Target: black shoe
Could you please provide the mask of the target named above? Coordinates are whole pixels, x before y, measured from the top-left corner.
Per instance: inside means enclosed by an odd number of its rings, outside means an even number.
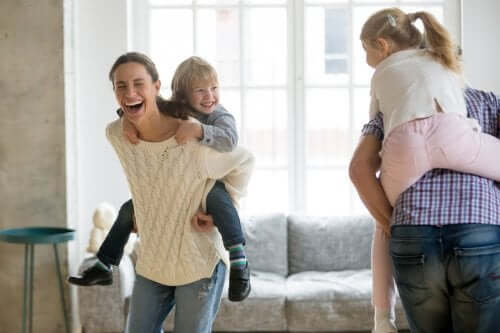
[[[111,285],[113,282],[112,271],[104,270],[103,268],[99,267],[97,263],[90,267],[85,270],[80,276],[71,276],[68,278],[68,282],[75,285],[82,286],[105,285]]]
[[[228,297],[230,301],[237,302],[244,300],[249,294],[251,290],[250,279],[250,272],[249,267],[247,263],[244,269],[231,269],[230,271],[229,284],[229,288]]]

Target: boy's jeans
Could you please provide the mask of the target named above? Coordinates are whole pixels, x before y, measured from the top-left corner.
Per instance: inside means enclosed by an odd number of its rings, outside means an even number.
[[[219,307],[225,278],[226,266],[221,260],[216,266],[211,278],[204,279],[185,285],[175,287],[163,285],[147,279],[139,275],[136,276],[131,301],[130,310],[127,320],[126,333],[162,333],[162,324],[175,304],[174,333],[210,333]]]
[[[448,332],[461,333],[472,332],[481,333],[498,332],[500,324],[500,225],[464,224],[440,226],[393,226],[390,247],[395,279],[409,323],[412,332]]]
[[[225,247],[228,248],[233,245],[240,244],[240,243],[245,244],[245,242],[238,213],[234,206],[233,202],[223,183],[218,180],[208,194],[206,199],[207,213],[212,216],[214,223],[221,235]]]
[[[238,213],[234,206],[231,198],[222,182],[217,181],[207,196],[207,214],[212,215],[215,225],[221,234],[224,244],[226,248],[236,244],[245,243]],[[133,216],[133,207],[132,200],[128,200],[120,209],[117,218],[101,246],[96,256],[104,263],[118,266],[123,255],[123,250],[128,240],[133,227],[132,214]]]
[[[118,266],[123,255],[124,248],[128,240],[133,228],[133,222],[132,217],[134,213],[132,200],[130,199],[122,205],[119,211],[118,217],[117,217],[105,239],[101,245],[96,255],[99,260],[104,263]]]

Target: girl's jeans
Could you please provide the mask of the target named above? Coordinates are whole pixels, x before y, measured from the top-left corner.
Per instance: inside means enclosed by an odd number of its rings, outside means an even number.
[[[218,310],[225,280],[226,266],[221,260],[216,266],[212,277],[181,286],[166,286],[137,275],[133,289],[129,314],[127,320],[125,333],[158,333],[163,332],[162,325],[175,304],[174,333],[210,333]]]
[[[490,135],[481,132],[479,125],[474,119],[468,118],[456,113],[439,113],[433,116],[408,122],[401,125],[392,130],[384,142],[381,154],[382,159],[381,172],[381,182],[390,203],[394,206],[399,195],[415,182],[428,171],[435,168],[449,169],[461,172],[469,173],[495,180],[500,181],[500,140]]]
[[[461,333],[485,333],[498,332],[500,327],[500,225],[474,224],[457,224],[441,226],[421,226],[399,225],[393,226],[390,244],[394,275],[409,324],[411,332],[440,333],[446,332]]]
[[[217,181],[214,186],[207,195],[206,203],[207,207],[207,214],[212,215],[215,225],[221,234],[224,244],[226,248],[236,244],[245,243],[238,212],[235,208],[231,198],[222,182]],[[123,255],[124,248],[128,240],[133,228],[133,223],[132,219],[133,213],[133,207],[132,200],[129,200],[121,207],[117,218],[105,239],[101,245],[97,254],[100,261],[107,264],[118,266]]]

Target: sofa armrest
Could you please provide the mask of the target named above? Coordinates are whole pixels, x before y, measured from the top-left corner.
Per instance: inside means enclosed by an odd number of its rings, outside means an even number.
[[[128,256],[124,256],[119,267],[114,269],[113,274],[113,284],[108,286],[78,287],[78,294],[80,321],[85,333],[110,332],[120,332],[124,330],[126,319],[126,300],[131,296],[135,276],[135,272],[132,262]]]

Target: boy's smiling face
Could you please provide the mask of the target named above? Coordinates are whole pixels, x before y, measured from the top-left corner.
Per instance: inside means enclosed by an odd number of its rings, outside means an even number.
[[[219,89],[218,82],[212,79],[210,80],[206,80],[193,82],[192,86],[190,90],[187,95],[187,101],[190,106],[197,111],[201,113],[208,114],[214,111],[216,107],[219,103]]]

